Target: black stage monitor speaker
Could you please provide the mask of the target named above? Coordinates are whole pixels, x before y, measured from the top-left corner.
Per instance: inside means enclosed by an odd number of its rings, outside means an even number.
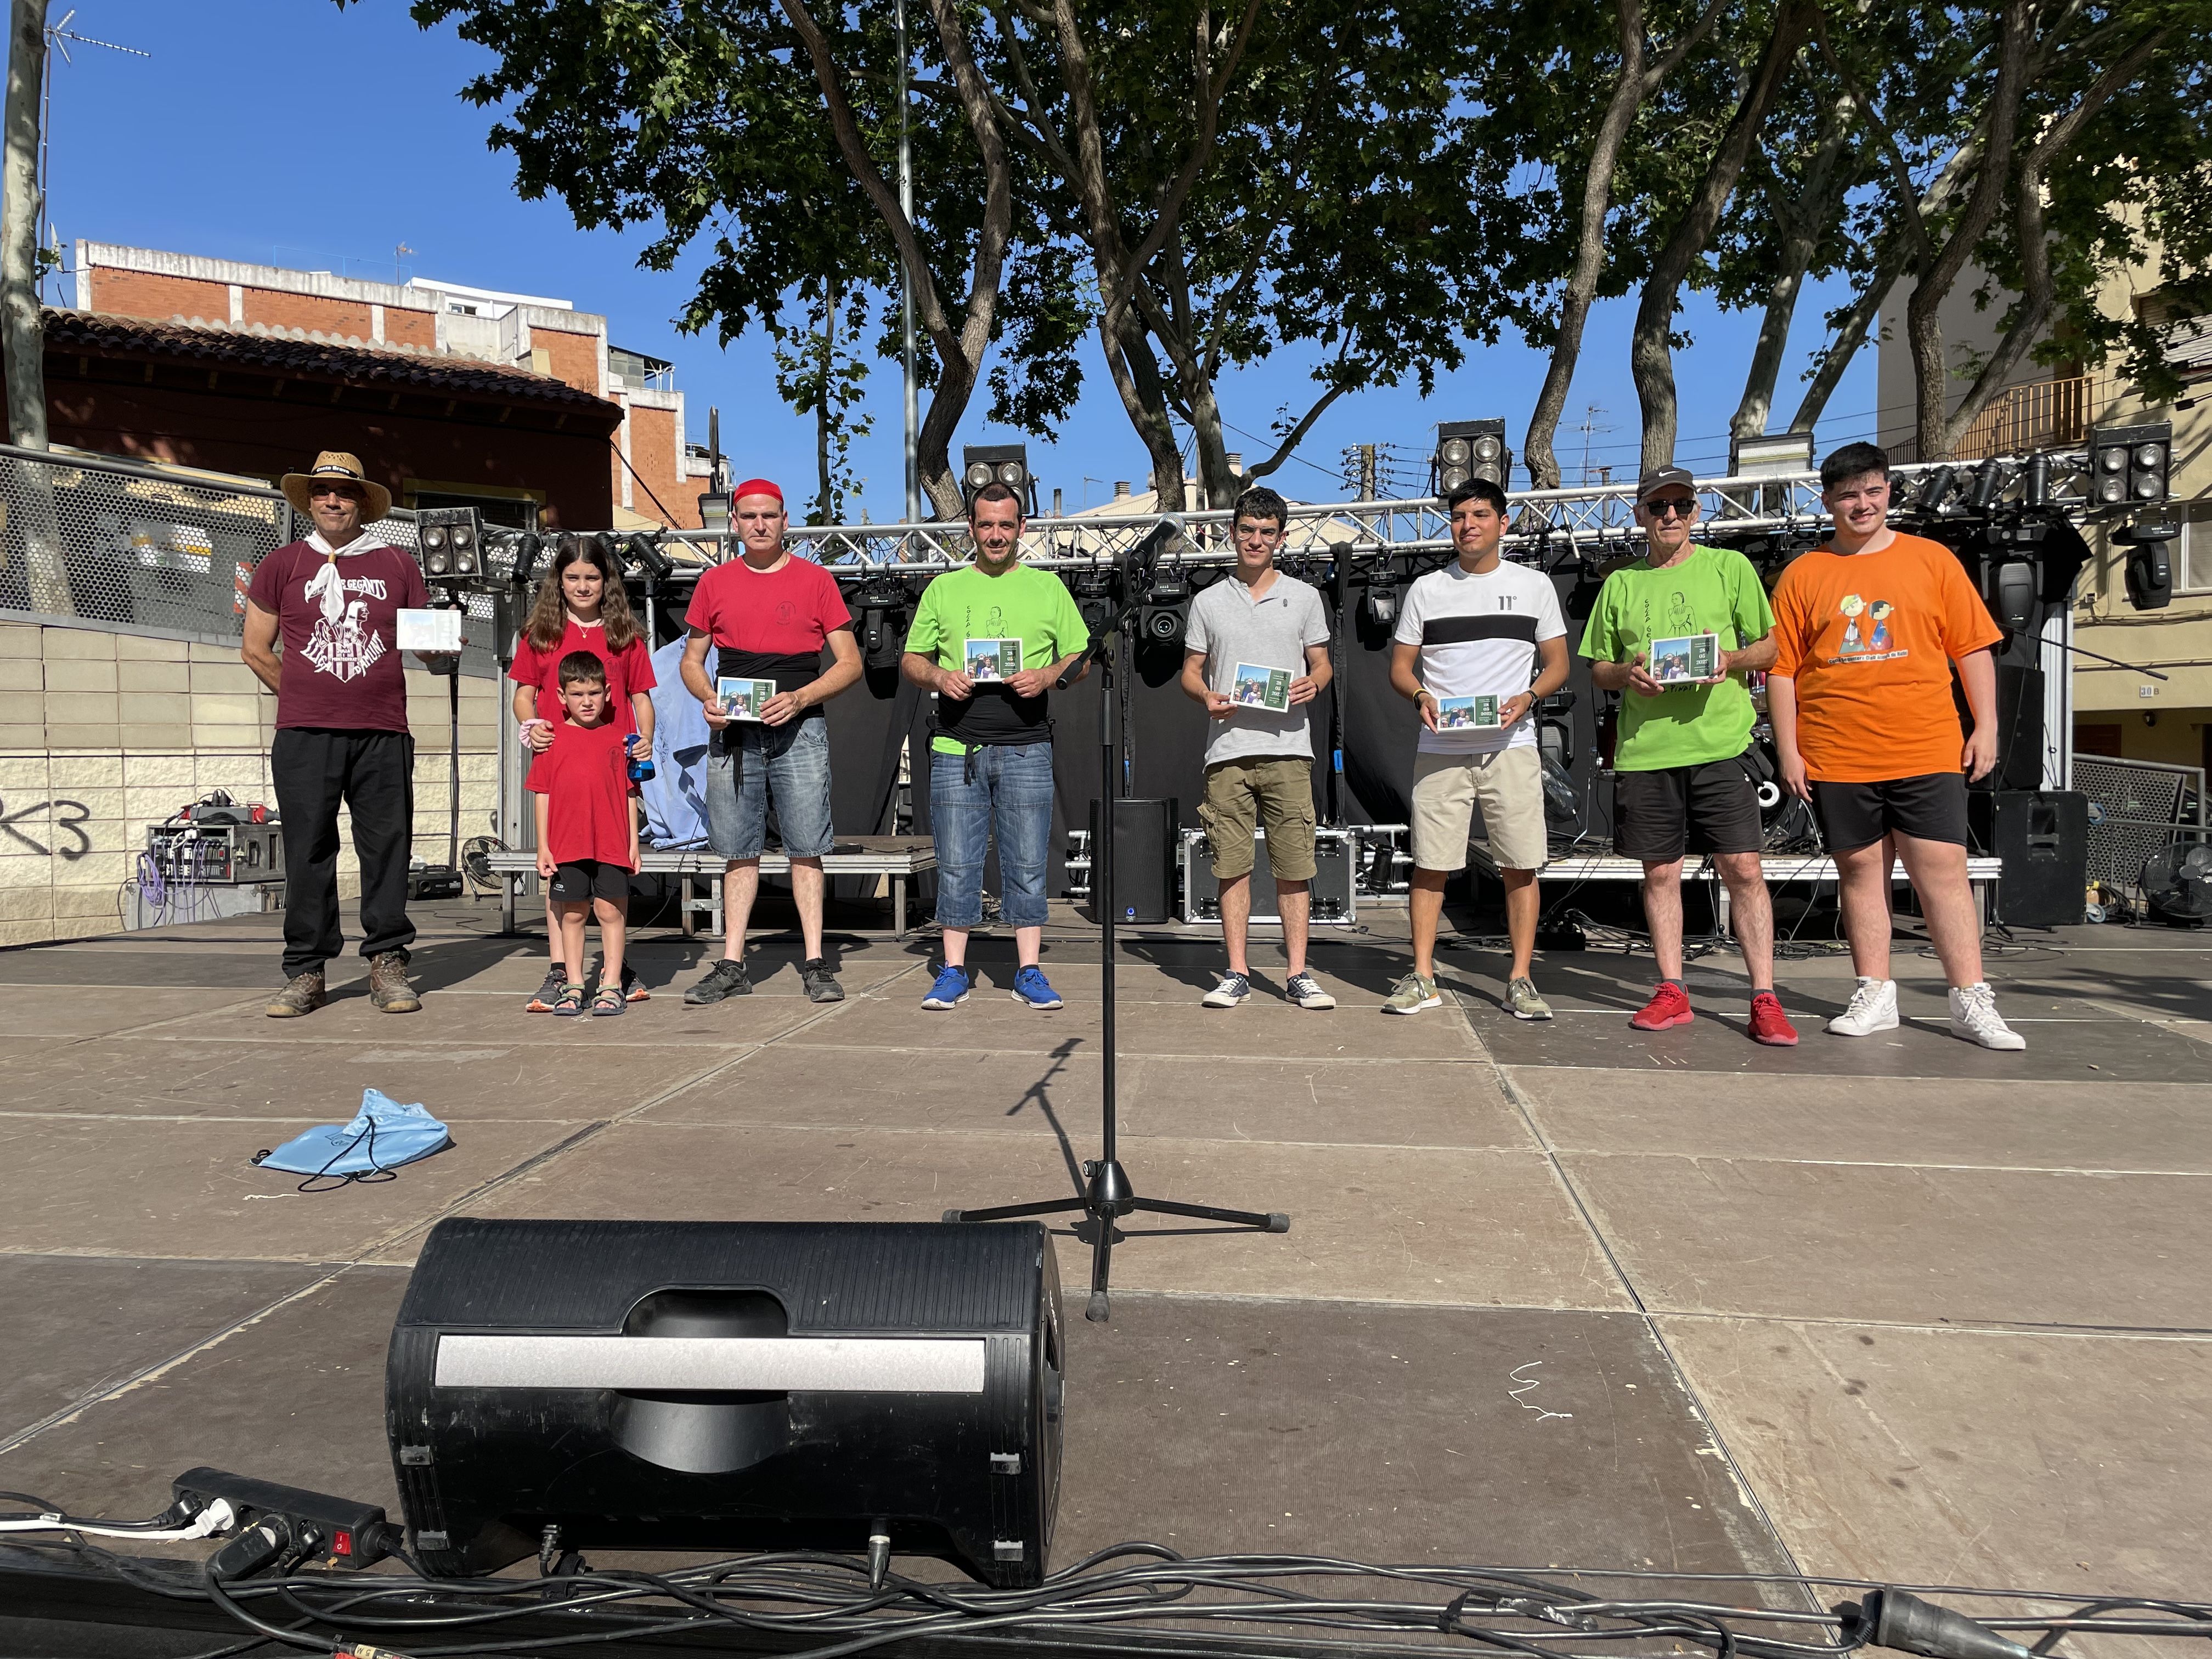
[[[1116,920],[1123,924],[1157,925],[1172,921],[1176,909],[1180,800],[1172,797],[1165,799],[1115,799],[1114,882]],[[1091,809],[1091,844],[1095,859],[1100,842],[1099,802],[1094,799]]]
[[[2087,796],[2077,792],[2000,790],[1969,792],[1969,830],[1976,847],[2002,860],[1996,899],[1996,920],[2009,925],[2048,927],[2079,924],[2084,920],[2087,878]]]
[[[447,1220],[428,1235],[397,1320],[386,1364],[386,1422],[410,1540],[428,1573],[439,1577],[483,1574],[553,1547],[726,1552],[777,1549],[866,1551],[872,1534],[886,1534],[895,1552],[947,1559],[994,1587],[1035,1585],[1043,1578],[1057,1503],[1061,1437],[1061,1341],[1056,1261],[1042,1224],[779,1224]]]

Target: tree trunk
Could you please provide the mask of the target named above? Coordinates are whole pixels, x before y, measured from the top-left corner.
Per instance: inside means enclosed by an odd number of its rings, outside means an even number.
[[[1643,15],[1640,0],[1617,0],[1622,60],[1620,73],[1595,139],[1585,175],[1576,262],[1566,286],[1546,377],[1524,440],[1524,462],[1535,489],[1559,489],[1561,480],[1553,442],[1571,388],[1587,319],[1604,264],[1604,232],[1619,154],[1647,94],[1643,57]]]
[[[3,345],[9,438],[21,447],[45,451],[49,444],[43,365],[43,330],[37,276],[39,115],[45,58],[45,0],[12,0],[4,118],[4,154],[0,154],[0,345]],[[21,464],[17,511],[30,602],[35,611],[64,616],[76,614],[49,471],[40,463]]]
[[[1814,0],[1784,0],[1759,67],[1729,126],[1693,199],[1658,254],[1644,284],[1632,343],[1631,362],[1643,415],[1642,468],[1646,471],[1672,464],[1677,433],[1677,403],[1671,356],[1671,331],[1680,286],[1713,234],[1765,118],[1792,67],[1797,48],[1813,26]]]
[[[1797,200],[1790,205],[1782,241],[1778,269],[1770,288],[1760,332],[1747,375],[1744,392],[1729,429],[1737,439],[1764,435],[1771,420],[1774,392],[1794,316],[1813,258],[1818,250],[1821,229],[1840,213],[1848,178],[1838,169],[1856,107],[1854,97],[1847,92],[1833,103],[1824,121],[1820,146],[1807,164]]]
[[[1908,258],[1908,243],[1900,233],[1886,246],[1869,278],[1825,351],[1788,429],[1791,434],[1811,433],[1870,328],[1882,302],[1897,281]]]

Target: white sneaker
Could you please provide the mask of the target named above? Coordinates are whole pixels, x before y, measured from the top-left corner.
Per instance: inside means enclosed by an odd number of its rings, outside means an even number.
[[[2025,1038],[2009,1028],[1996,1009],[1993,988],[1984,981],[1965,988],[1952,988],[1948,994],[1950,1028],[1953,1035],[1991,1050],[2017,1051],[2026,1048]]]
[[[1899,1024],[1896,984],[1893,980],[1877,981],[1861,977],[1844,1012],[1830,1021],[1826,1029],[1831,1034],[1856,1037],[1895,1029]]]

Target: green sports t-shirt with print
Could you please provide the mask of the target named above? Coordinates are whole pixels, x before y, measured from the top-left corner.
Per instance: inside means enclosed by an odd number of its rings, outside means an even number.
[[[932,657],[941,669],[965,672],[970,668],[965,655],[968,641],[1021,640],[1021,670],[1041,669],[1087,647],[1089,634],[1073,597],[1061,580],[1052,573],[1018,564],[995,576],[971,566],[936,576],[925,590],[904,645],[908,652]],[[934,751],[959,756],[969,744],[1019,744],[1048,740],[1045,696],[1019,697],[1005,686],[984,682],[964,701],[939,698]]]
[[[1594,661],[1626,662],[1658,640],[1707,633],[1718,635],[1722,650],[1734,650],[1765,637],[1773,618],[1766,593],[1750,561],[1735,551],[1695,545],[1680,562],[1657,568],[1641,559],[1607,575],[1583,630],[1579,654]],[[1623,690],[1614,768],[1622,771],[1655,771],[1728,759],[1745,751],[1756,714],[1741,676],[1731,675],[1717,684],[1674,686],[1655,696]]]

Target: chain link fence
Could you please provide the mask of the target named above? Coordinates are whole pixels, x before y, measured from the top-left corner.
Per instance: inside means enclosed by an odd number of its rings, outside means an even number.
[[[241,636],[247,586],[262,557],[307,532],[279,490],[108,458],[47,454],[0,445],[0,611],[21,621],[69,622],[235,647]],[[489,594],[470,594],[462,672],[487,678],[498,674],[494,601]],[[416,538],[413,513],[397,507],[366,532],[372,540],[413,550]],[[495,575],[512,556],[496,546],[488,550]]]

